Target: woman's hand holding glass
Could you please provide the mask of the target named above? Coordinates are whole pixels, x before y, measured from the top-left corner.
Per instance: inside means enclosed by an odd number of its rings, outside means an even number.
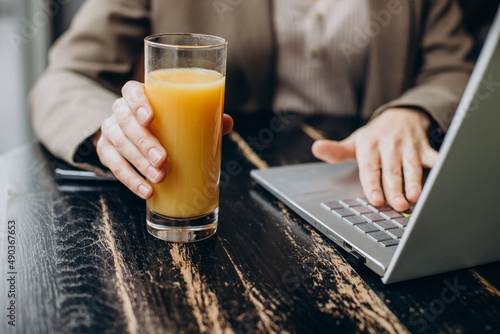
[[[140,174],[146,177],[153,183],[159,183],[163,181],[166,175],[163,166],[167,159],[168,153],[148,128],[154,118],[154,113],[144,90],[144,85],[136,81],[129,81],[122,87],[122,97],[116,100],[113,105],[113,114],[104,121],[98,134],[96,147],[99,158],[102,164],[110,169],[117,178],[135,194],[144,199],[150,198],[153,193],[153,188]],[[231,117],[224,114],[223,119],[223,134],[227,134],[232,129],[233,121]]]

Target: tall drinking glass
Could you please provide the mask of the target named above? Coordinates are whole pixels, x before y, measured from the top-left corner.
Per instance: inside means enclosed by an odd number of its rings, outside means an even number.
[[[150,36],[145,39],[145,90],[154,112],[154,120],[149,128],[166,149],[168,157],[165,165],[166,179],[159,184],[152,184],[154,191],[153,197],[147,200],[146,209],[147,230],[155,237],[172,242],[193,242],[208,238],[216,232],[218,223],[219,186],[221,157],[222,120],[224,100],[227,50],[227,42],[221,37],[197,34],[160,34]]]

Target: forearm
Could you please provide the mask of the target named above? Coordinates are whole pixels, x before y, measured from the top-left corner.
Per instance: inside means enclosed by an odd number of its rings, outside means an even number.
[[[48,70],[39,80],[30,95],[30,110],[34,130],[40,141],[56,156],[72,164],[83,168],[101,172],[96,165],[88,165],[92,147],[82,147],[78,155],[75,155],[79,147],[99,130],[102,123],[112,112],[111,107],[117,95],[105,89],[96,82],[73,72]]]
[[[461,11],[456,1],[447,0],[432,2],[427,11],[423,14],[422,19],[424,28],[421,36],[417,43],[418,55],[416,64],[415,73],[410,81],[407,89],[398,97],[378,108],[373,115],[374,118],[386,109],[397,107],[412,107],[427,112],[442,129],[446,131],[450,124],[468,81],[474,65],[472,58],[473,41],[463,28]]]
[[[98,162],[94,165],[84,164],[89,162],[90,154],[95,153],[91,138],[100,128],[103,121],[111,115],[113,102],[117,99],[122,85],[141,71],[142,40],[148,31],[149,21],[149,2],[145,0],[122,0],[110,1],[88,0],[82,7],[76,16],[70,28],[51,48],[49,60],[49,67],[37,83],[30,96],[30,110],[34,129],[39,139],[54,155],[80,167],[98,171]]]
[[[408,90],[398,98],[389,102],[376,110],[373,117],[375,117],[384,111],[391,108],[402,107],[413,108],[425,111],[444,131],[447,131],[470,76],[470,71],[460,72],[457,71],[438,75],[432,78],[427,82],[416,86]]]

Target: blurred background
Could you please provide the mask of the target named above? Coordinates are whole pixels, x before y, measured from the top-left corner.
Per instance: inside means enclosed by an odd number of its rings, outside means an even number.
[[[10,149],[35,140],[30,123],[27,106],[27,96],[32,86],[47,64],[47,51],[52,42],[69,26],[72,16],[84,0],[0,0],[0,73],[2,80],[0,80],[1,103],[0,108],[0,154]]]
[[[71,19],[84,0],[0,0],[0,72],[2,80],[0,80],[0,94],[2,102],[0,106],[0,154],[10,149],[35,140],[30,123],[27,108],[27,96],[32,86],[47,64],[47,51],[52,42],[69,26]],[[491,21],[497,10],[500,0],[459,0],[464,9],[466,25],[470,32],[475,35],[480,44],[486,35],[488,25]]]

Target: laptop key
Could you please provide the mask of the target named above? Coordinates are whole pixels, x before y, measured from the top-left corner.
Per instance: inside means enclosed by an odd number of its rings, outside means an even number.
[[[382,217],[380,214],[376,213],[369,213],[367,214],[363,214],[363,217],[369,221],[371,222],[378,221],[386,220],[386,218]]]
[[[376,241],[380,242],[381,241],[394,239],[386,233],[382,231],[377,231],[375,232],[367,233],[367,236]]]
[[[370,204],[367,198],[365,197],[359,197],[355,199],[363,205],[368,205]]]
[[[331,211],[333,212],[342,218],[345,217],[349,216],[353,216],[356,214],[349,209],[347,208],[343,208],[341,209],[335,209]]]
[[[391,219],[403,217],[403,215],[401,213],[394,210],[388,210],[390,211],[386,211],[380,212],[380,214],[388,219]]]
[[[405,230],[401,228],[396,228],[398,229],[391,229],[386,231],[389,235],[393,236],[393,237],[398,239],[401,238]]]
[[[362,205],[363,206],[359,206],[351,208],[352,211],[358,214],[360,214],[373,213],[373,212],[369,207]]]
[[[394,209],[387,204],[385,204],[381,206],[376,206],[376,207],[372,205],[370,205],[374,210],[375,211],[389,211]]]
[[[405,217],[401,218],[397,218],[392,220],[397,224],[402,227],[406,227],[407,226],[409,221],[409,217]]]
[[[391,229],[398,228],[398,225],[390,221],[385,220],[383,221],[377,221],[373,223],[375,225],[380,228],[380,229],[385,230]]]
[[[345,200],[340,200],[339,202],[343,204],[344,204],[345,207],[350,207],[361,206],[362,204],[358,201],[355,199],[347,199]]]
[[[357,201],[364,205],[369,205],[369,202],[367,198],[365,197],[359,197],[358,196]]]
[[[395,246],[399,244],[399,240],[395,239],[391,239],[387,240],[384,240],[378,243],[381,245],[385,247]]]
[[[343,218],[345,221],[352,225],[362,224],[363,223],[367,223],[367,221],[363,218],[360,216],[348,216]]]
[[[358,224],[354,226],[354,227],[363,232],[366,233],[379,231],[379,229],[373,225],[369,223],[366,223],[362,224]]]
[[[337,201],[329,201],[327,202],[322,202],[321,205],[325,208],[329,210],[340,209],[345,207]]]

